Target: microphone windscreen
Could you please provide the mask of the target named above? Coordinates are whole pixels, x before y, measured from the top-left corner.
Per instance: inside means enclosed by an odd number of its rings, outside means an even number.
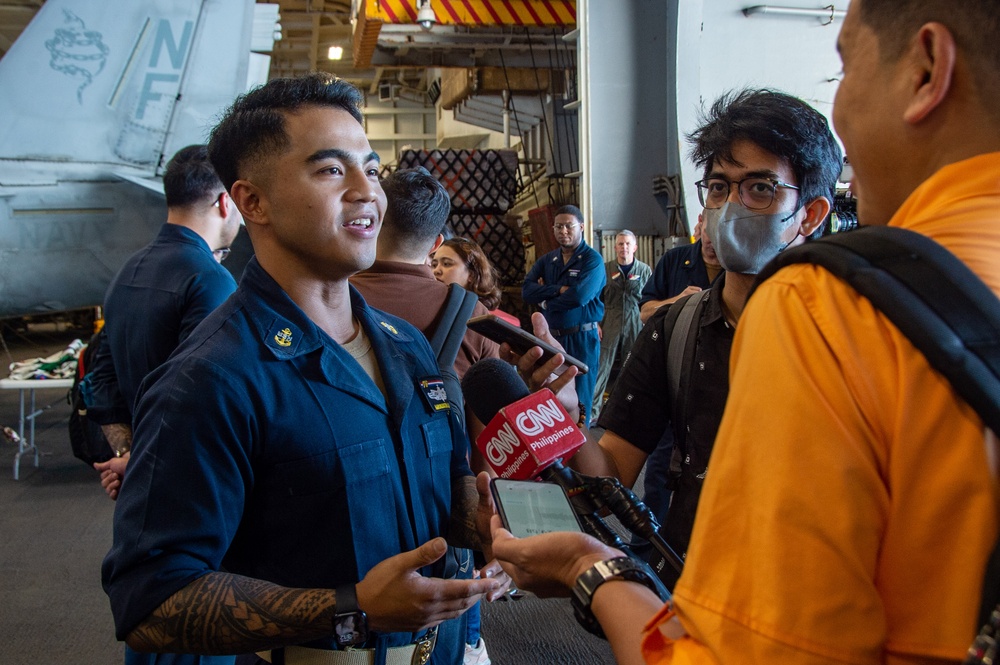
[[[486,358],[475,363],[467,370],[462,381],[462,390],[466,403],[481,422],[486,425],[496,416],[500,409],[529,395],[530,391],[513,366],[498,358]]]

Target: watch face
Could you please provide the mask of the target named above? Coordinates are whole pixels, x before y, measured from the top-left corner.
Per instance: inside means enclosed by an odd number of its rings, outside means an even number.
[[[350,613],[337,616],[334,623],[335,633],[335,640],[339,646],[351,646],[363,643],[368,640],[368,633],[366,623],[361,613]]]

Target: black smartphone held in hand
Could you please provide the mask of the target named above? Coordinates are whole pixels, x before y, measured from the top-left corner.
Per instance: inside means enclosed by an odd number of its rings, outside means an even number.
[[[488,314],[470,318],[467,324],[468,328],[498,343],[506,343],[517,353],[521,355],[536,346],[542,348],[543,352],[541,362],[546,362],[558,353],[563,355],[565,364],[577,367],[581,375],[587,373],[588,367],[585,363],[558,349],[530,333],[494,315]]]
[[[544,482],[495,478],[491,482],[491,489],[496,507],[505,528],[517,537],[526,537],[556,531],[582,531],[575,512],[564,489],[557,484]]]

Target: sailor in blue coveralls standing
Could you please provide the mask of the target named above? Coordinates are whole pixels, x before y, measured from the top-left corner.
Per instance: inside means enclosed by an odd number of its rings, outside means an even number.
[[[575,206],[567,205],[557,209],[554,221],[554,235],[560,247],[546,254],[536,261],[526,276],[522,289],[522,296],[525,302],[539,305],[553,335],[568,353],[587,364],[589,371],[576,377],[576,390],[581,400],[591,400],[594,393],[600,356],[600,342],[598,326],[604,315],[604,305],[600,297],[606,282],[602,256],[583,240],[583,213]],[[589,426],[592,404],[585,403],[581,412],[585,414],[585,424]]]
[[[211,315],[143,385],[137,403],[132,457],[115,512],[114,544],[101,570],[120,638],[139,651],[246,654],[239,662],[363,664],[461,663],[464,649],[462,614],[480,599],[500,597],[508,581],[493,561],[479,579],[456,579],[447,544],[484,549],[491,507],[484,473],[478,488],[463,456],[467,445],[449,412],[435,360],[424,335],[404,321],[370,308],[346,280],[372,263],[386,199],[378,181],[379,163],[361,127],[361,95],[352,85],[319,73],[300,79],[277,79],[238,99],[211,136],[209,156],[245,219],[256,254],[233,297]]]

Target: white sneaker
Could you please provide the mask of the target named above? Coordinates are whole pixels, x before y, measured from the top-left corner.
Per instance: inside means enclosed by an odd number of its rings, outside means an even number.
[[[484,640],[480,637],[475,646],[466,644],[463,665],[491,665],[491,661],[486,649]]]

